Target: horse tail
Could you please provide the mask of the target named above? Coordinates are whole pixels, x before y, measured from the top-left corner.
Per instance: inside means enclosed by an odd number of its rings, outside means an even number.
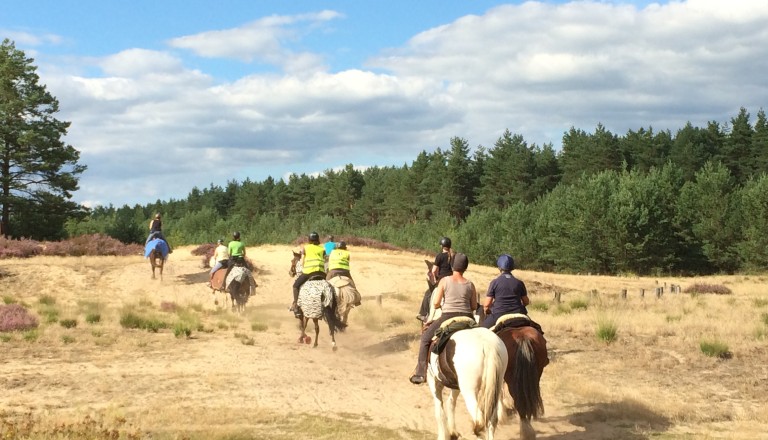
[[[506,349],[500,339],[494,335],[493,339],[485,338],[483,344],[483,367],[481,383],[477,398],[477,405],[474,418],[474,434],[480,433],[490,425],[495,426],[501,419],[500,415],[503,411],[502,398],[503,398],[504,376],[506,368],[507,358]]]
[[[333,334],[338,331],[338,332],[342,332],[347,328],[347,324],[340,319],[337,315],[337,309],[338,305],[337,298],[335,292],[335,290],[332,286],[330,289],[330,293],[332,296],[331,305],[323,308],[323,312],[324,318],[328,324],[331,334]]]
[[[518,349],[516,355],[514,376],[511,384],[512,394],[515,398],[515,407],[521,419],[528,421],[532,418],[538,418],[544,414],[544,409],[539,382],[539,375],[536,358],[531,339],[526,337],[519,341]]]

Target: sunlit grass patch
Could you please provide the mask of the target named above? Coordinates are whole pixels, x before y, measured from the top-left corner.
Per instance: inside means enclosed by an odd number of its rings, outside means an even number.
[[[67,328],[73,328],[77,326],[77,319],[71,318],[67,318],[69,319],[63,319],[59,321],[59,323],[62,327]]]
[[[537,311],[546,312],[549,310],[549,303],[544,301],[532,301],[527,307],[528,309]]]
[[[755,308],[760,308],[768,306],[768,298],[753,298],[752,302]]]
[[[13,304],[17,302],[17,300],[13,297],[9,295],[3,295],[2,300],[4,304]]]
[[[42,295],[38,300],[39,303],[45,305],[51,306],[55,304],[56,304],[56,299],[53,297],[49,295]]]
[[[729,348],[727,344],[721,341],[717,340],[702,340],[700,343],[700,350],[707,356],[712,357],[716,357],[724,359],[730,358],[733,355],[729,352]]]
[[[377,305],[356,307],[352,313],[356,322],[362,322],[366,329],[374,331],[382,331],[386,329],[403,325],[408,322],[407,315],[403,311],[389,309],[383,306],[375,306]]]
[[[574,299],[568,303],[568,307],[569,306],[571,310],[587,310],[589,305],[589,301],[582,299]]]
[[[90,324],[95,324],[100,322],[101,320],[101,315],[98,313],[88,313],[85,318],[85,321]]]
[[[609,343],[613,342],[617,339],[618,331],[618,325],[614,319],[604,316],[600,316],[597,318],[595,334],[598,339],[604,342]]]

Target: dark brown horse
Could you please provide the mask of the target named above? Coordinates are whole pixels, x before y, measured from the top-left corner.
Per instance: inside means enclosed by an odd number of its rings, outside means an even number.
[[[496,332],[506,347],[509,357],[507,368],[504,378],[514,403],[514,408],[520,417],[520,436],[522,440],[532,440],[536,438],[536,434],[531,425],[531,419],[540,417],[544,412],[543,400],[541,396],[540,381],[544,368],[549,362],[545,340],[543,334],[535,327],[522,323],[522,325],[502,326]],[[516,323],[527,320],[527,318],[516,318]]]

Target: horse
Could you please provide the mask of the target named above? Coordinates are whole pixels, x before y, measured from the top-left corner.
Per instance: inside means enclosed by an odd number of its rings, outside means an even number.
[[[226,278],[225,283],[227,291],[230,295],[232,303],[232,311],[242,313],[245,309],[245,305],[250,297],[255,291],[257,284],[253,277],[252,272],[245,260],[232,259],[230,261],[232,265],[226,272]],[[217,275],[220,270],[214,275]]]
[[[353,280],[349,277],[342,275],[331,277],[328,281],[333,287],[335,289],[337,306],[336,311],[337,317],[345,324],[347,324],[349,314],[353,308],[361,305],[361,295],[357,289]]]
[[[145,248],[145,255],[150,261],[152,272],[152,279],[156,279],[156,269],[159,269],[159,275],[162,282],[164,263],[168,256],[170,250],[167,243],[163,240],[159,238],[155,238],[146,243]]]
[[[229,268],[223,267],[214,273],[210,280],[210,287],[212,291],[214,298],[214,304],[218,306],[219,302],[217,295],[219,292],[223,294],[223,300],[225,307],[230,295],[227,290],[226,285],[226,276]]]
[[[310,279],[303,284],[300,290],[297,304],[297,308],[294,312],[295,316],[300,322],[300,328],[301,334],[297,342],[308,344],[311,342],[311,337],[306,334],[306,328],[310,319],[313,321],[315,332],[315,339],[313,348],[318,347],[319,329],[319,320],[324,319],[328,325],[332,344],[332,350],[336,352],[337,348],[335,337],[335,333],[344,331],[347,325],[338,318],[337,311],[337,301],[334,288],[329,282],[322,278],[320,279]]]
[[[458,394],[462,395],[473,423],[473,432],[478,438],[484,429],[488,440],[493,440],[496,426],[504,418],[504,374],[507,369],[508,355],[505,345],[492,331],[483,327],[476,327],[454,332],[439,355],[431,351],[427,379],[434,401],[438,435],[438,440],[459,439],[455,424],[455,410]],[[450,389],[447,403],[443,401],[443,391],[446,387]]]
[[[545,412],[541,395],[540,382],[544,367],[549,363],[546,345],[546,341],[543,335],[530,319],[526,315],[520,314],[503,315],[499,320],[493,330],[504,344],[509,356],[507,369],[504,378],[520,420],[520,436],[522,440],[534,440],[537,436],[531,425],[531,419],[540,417]]]

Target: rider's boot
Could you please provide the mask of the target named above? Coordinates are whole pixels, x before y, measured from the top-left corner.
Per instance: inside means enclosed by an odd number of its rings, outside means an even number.
[[[427,365],[425,361],[419,360],[416,368],[410,378],[410,382],[417,385],[424,383],[426,380],[426,375]]]

